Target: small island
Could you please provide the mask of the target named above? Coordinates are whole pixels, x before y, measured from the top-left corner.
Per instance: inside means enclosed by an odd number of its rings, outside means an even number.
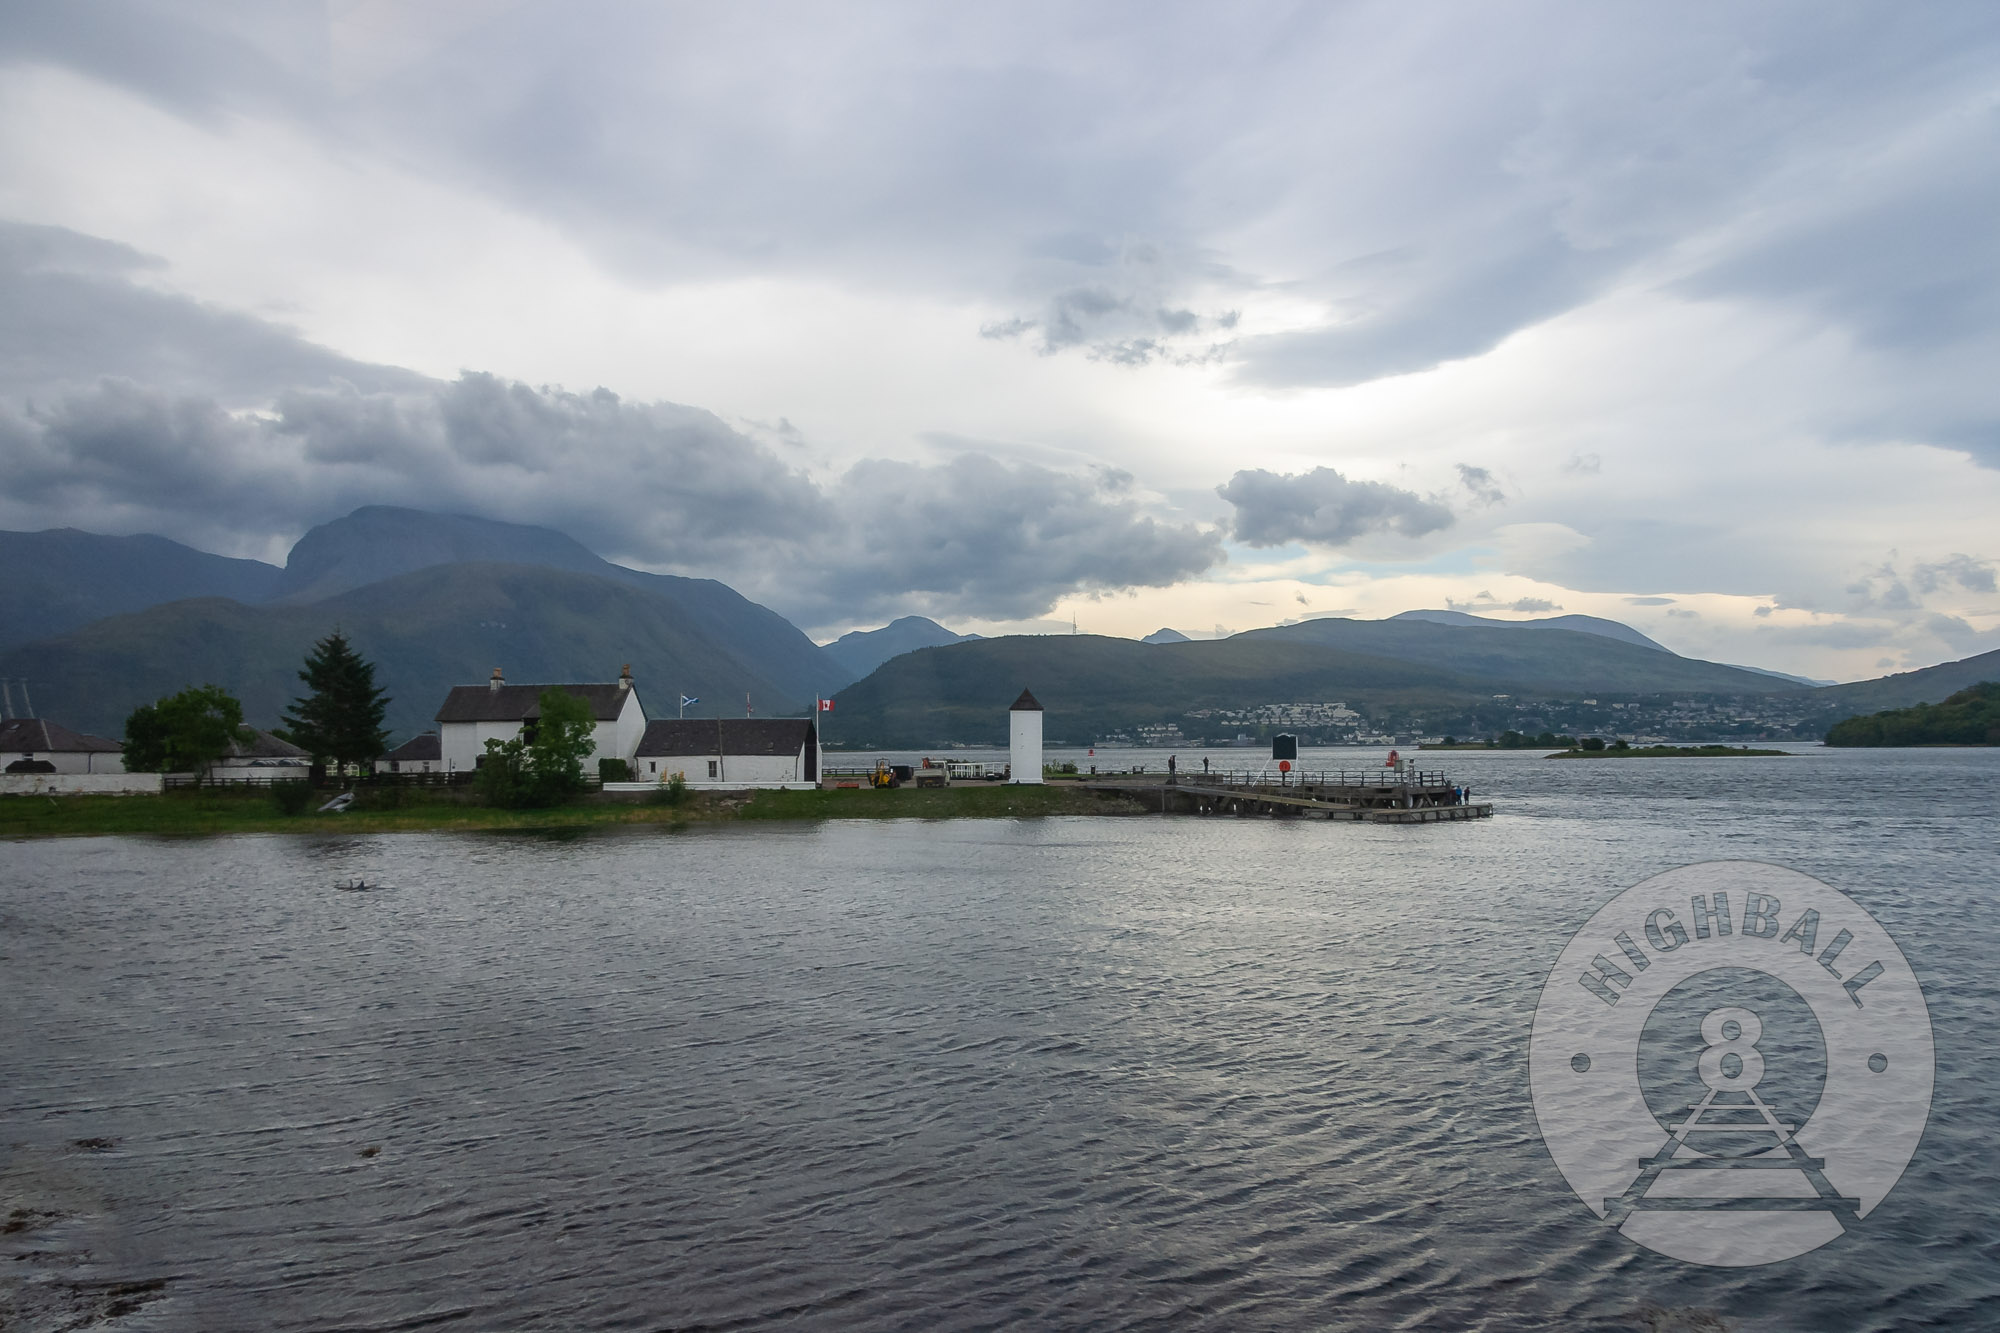
[[[1844,747],[1953,746],[2000,746],[2000,682],[1981,682],[1948,697],[1942,702],[1846,718],[1828,730],[1825,745]]]
[[[1654,745],[1635,747],[1626,742],[1618,741],[1606,746],[1600,739],[1594,747],[1589,742],[1598,738],[1588,738],[1581,746],[1546,756],[1553,759],[1656,758],[1671,757],[1787,757],[1787,751],[1712,744],[1678,746],[1674,745]]]

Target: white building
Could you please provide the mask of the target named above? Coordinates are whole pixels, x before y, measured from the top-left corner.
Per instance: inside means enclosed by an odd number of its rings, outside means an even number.
[[[691,788],[784,788],[817,786],[821,768],[821,748],[816,726],[812,719],[743,719],[663,719],[648,724],[633,761],[634,779],[643,782],[663,782],[679,772]]]
[[[311,756],[306,750],[282,740],[268,732],[252,729],[252,738],[248,742],[232,741],[223,759],[208,768],[205,780],[213,782],[260,783],[308,780],[311,772]]]
[[[71,774],[124,773],[121,743],[74,731],[45,719],[28,718],[0,721],[0,770],[15,774]]]
[[[1043,780],[1043,707],[1026,688],[1010,708],[1010,782],[1017,784],[1041,784]]]
[[[413,738],[375,761],[374,768],[377,773],[404,774],[418,774],[441,773],[445,771],[440,738],[436,731],[427,731]]]
[[[508,685],[497,667],[487,685],[454,687],[436,714],[441,760],[446,773],[472,771],[483,757],[488,739],[511,741],[540,719],[539,698],[543,691],[557,688],[590,704],[595,719],[593,752],[586,760],[586,769],[594,759],[613,758],[631,760],[646,729],[646,719],[628,665],[617,682],[606,684],[584,683]]]

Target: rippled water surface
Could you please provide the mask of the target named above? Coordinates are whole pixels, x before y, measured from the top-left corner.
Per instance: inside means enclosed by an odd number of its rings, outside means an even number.
[[[649,830],[567,840],[447,835],[0,844],[0,1214],[0,1307],[23,1326],[60,1328],[56,1293],[108,1327],[172,1329],[1165,1328],[1624,1328],[1647,1305],[1713,1310],[1747,1329],[2000,1327],[1995,815],[2000,812],[2000,752],[1811,752],[1780,760],[1559,762],[1512,754],[1438,756],[1501,811],[1489,822],[1418,827],[1158,817]],[[1940,1070],[1929,1133],[1903,1183],[1851,1235],[1799,1260],[1745,1271],[1689,1267],[1634,1247],[1572,1196],[1539,1141],[1527,1093],[1526,1040],[1542,977],[1573,929],[1619,888],[1687,861],[1770,859],[1825,878],[1874,912],[1925,979]]]

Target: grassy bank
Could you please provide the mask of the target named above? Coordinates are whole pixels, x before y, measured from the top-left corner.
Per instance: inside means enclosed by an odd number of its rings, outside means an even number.
[[[1790,755],[1788,751],[1709,744],[1689,746],[1658,745],[1641,747],[1607,748],[1596,750],[1571,749],[1547,756],[1556,759],[1614,759],[1680,757],[1784,757]]]
[[[808,820],[838,818],[1001,818],[1069,814],[1139,814],[1137,803],[1058,784],[1040,787],[987,786],[959,788],[691,794],[682,807],[588,799],[553,809],[509,811],[419,792],[401,792],[401,803],[328,814],[282,812],[270,795],[244,790],[169,793],[155,796],[0,797],[0,838],[124,835],[179,836],[242,833],[368,833],[422,831],[582,830],[631,825],[678,825],[746,820]]]

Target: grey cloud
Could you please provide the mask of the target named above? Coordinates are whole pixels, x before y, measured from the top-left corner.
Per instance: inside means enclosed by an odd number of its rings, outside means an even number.
[[[844,522],[843,533],[804,576],[820,606],[868,612],[913,605],[937,612],[1016,620],[1046,612],[1054,600],[1051,590],[1084,591],[1167,586],[1197,575],[1223,558],[1219,538],[1213,531],[1159,521],[1142,513],[1121,487],[1029,464],[1009,464],[981,455],[961,455],[937,466],[877,460],[860,463],[841,477],[830,495]]]
[[[1406,490],[1376,481],[1352,481],[1332,468],[1320,467],[1303,474],[1276,474],[1265,470],[1239,471],[1217,491],[1234,509],[1232,536],[1250,546],[1275,546],[1294,541],[1337,547],[1374,532],[1394,531],[1408,537],[1418,537],[1450,526],[1455,519],[1448,507]]]
[[[1189,365],[1223,358],[1240,315],[1233,309],[1204,314],[1176,302],[1175,293],[1201,277],[1229,279],[1240,287],[1241,281],[1199,255],[1169,255],[1156,245],[1141,244],[1116,247],[1105,243],[1065,253],[1075,257],[1069,265],[1041,264],[1035,281],[1047,284],[1078,276],[1069,270],[1083,269],[1085,280],[1055,289],[1038,312],[982,325],[980,335],[991,340],[1024,339],[1044,357],[1079,348],[1092,359],[1123,365],[1141,365],[1160,360]]]
[[[365,503],[401,504],[555,526],[612,559],[724,580],[810,625],[910,612],[1013,620],[1043,613],[1063,594],[1178,583],[1221,559],[1220,537],[1208,529],[1162,522],[1144,513],[1128,475],[1111,468],[1081,475],[966,453],[937,466],[869,460],[822,484],[707,412],[672,404],[628,402],[605,390],[574,394],[471,373],[414,394],[365,394],[351,386],[287,392],[268,413],[231,413],[212,399],[180,396],[115,380],[26,413],[0,408],[0,463],[11,483],[0,503],[0,526],[160,532],[208,549],[267,551],[321,520]]]
[[[345,382],[373,391],[412,390],[429,382],[409,371],[357,362],[312,344],[272,323],[141,286],[132,276],[162,267],[159,260],[122,245],[63,229],[0,221],[0,398],[18,401],[31,395],[56,395],[89,387],[105,377],[126,379],[179,393],[214,397],[231,406],[259,405],[289,387]]]
[[[1631,596],[1624,599],[1627,604],[1638,606],[1655,606],[1670,605],[1674,603],[1676,599],[1668,597],[1656,596]]]
[[[1505,493],[1488,469],[1462,464],[1455,465],[1461,484],[1479,504],[1488,505],[1503,503],[1506,498]]]
[[[1482,590],[1472,600],[1463,602],[1447,597],[1446,602],[1448,610],[1470,613],[1494,610],[1505,610],[1522,613],[1544,613],[1563,610],[1561,605],[1544,598],[1525,597],[1506,603],[1498,601],[1490,592]]]
[[[1580,453],[1571,456],[1562,466],[1563,472],[1591,475],[1599,473],[1602,465],[1600,456],[1595,453]]]
[[[1460,6],[1448,22],[1413,22],[1397,7],[1034,5],[936,15],[896,6],[640,6],[606,10],[474,6],[455,24],[409,11],[187,3],[180,6],[19,4],[0,28],[0,59],[67,65],[202,121],[231,111],[280,118],[333,144],[392,149],[396,160],[549,221],[630,275],[810,272],[979,300],[1016,312],[986,330],[1124,362],[1210,353],[1237,294],[1276,284],[1338,313],[1322,325],[1236,344],[1244,380],[1272,384],[1347,384],[1477,353],[1700,242],[1715,258],[1690,292],[1767,299],[1829,318],[1886,348],[1985,340],[1996,315],[1995,179],[1983,111],[1999,20],[1988,7],[1940,5],[1840,12],[1800,3],[1729,10],[1692,23],[1674,9]],[[1765,231],[1738,236],[1729,225],[1754,210]],[[1967,420],[2000,420],[1990,396]]]
[[[1996,572],[1992,563],[1962,554],[1954,554],[1942,561],[1918,564],[1913,571],[1913,579],[1920,593],[1929,594],[1953,584],[1968,591],[1987,593],[1996,593]]]
[[[1925,628],[1962,656],[1970,656],[2000,648],[2000,628],[1984,631],[1977,630],[1961,617],[1938,614],[1926,618]]]
[[[1347,294],[1347,302],[1359,312],[1332,326],[1242,339],[1239,378],[1253,384],[1343,387],[1384,377],[1430,369],[1443,362],[1484,354],[1517,330],[1545,320],[1589,298],[1618,267],[1614,254],[1575,254],[1553,233],[1526,237],[1512,253],[1485,248],[1474,258],[1440,258],[1427,267],[1444,272]]]

